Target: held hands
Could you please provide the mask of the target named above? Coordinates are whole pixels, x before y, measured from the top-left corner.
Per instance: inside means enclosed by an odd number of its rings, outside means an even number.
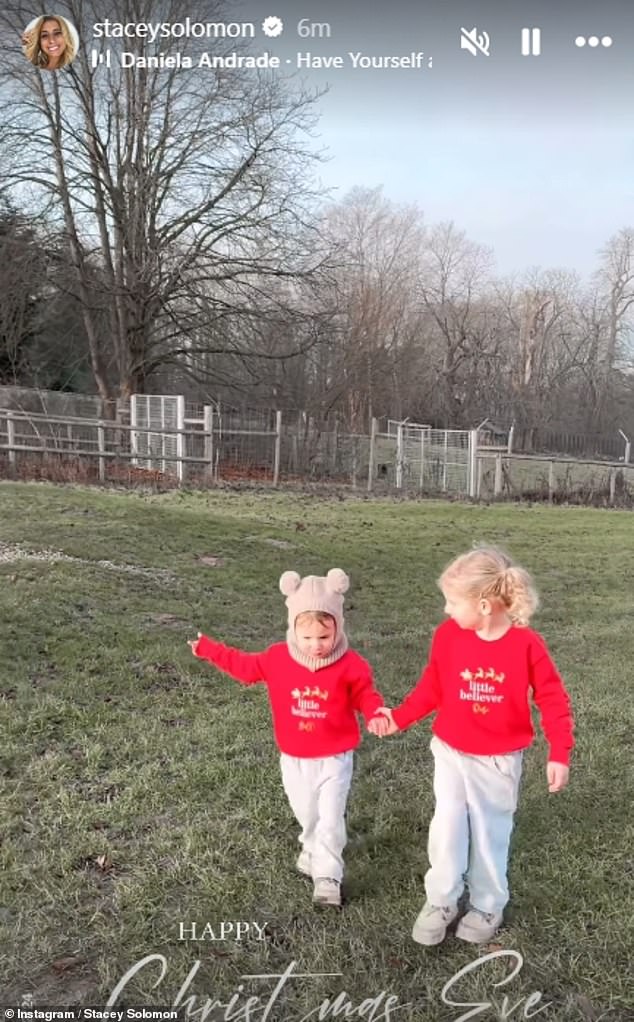
[[[193,655],[198,656],[198,648],[200,640],[202,637],[202,633],[198,632],[196,640],[188,640],[188,644],[190,647]]]
[[[399,729],[393,720],[391,709],[384,707],[379,707],[376,713],[382,715],[382,717],[376,716],[371,719],[367,725],[367,730],[371,733],[380,738],[395,734]]]
[[[548,761],[546,770],[547,774],[548,790],[551,793],[555,793],[564,789],[568,783],[569,775],[569,767],[563,764],[552,761]]]

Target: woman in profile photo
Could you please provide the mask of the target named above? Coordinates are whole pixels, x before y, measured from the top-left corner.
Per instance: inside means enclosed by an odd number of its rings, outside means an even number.
[[[32,64],[43,70],[55,70],[68,66],[77,54],[79,40],[77,32],[73,25],[61,16],[44,15],[33,20],[25,29],[22,39],[25,55]]]

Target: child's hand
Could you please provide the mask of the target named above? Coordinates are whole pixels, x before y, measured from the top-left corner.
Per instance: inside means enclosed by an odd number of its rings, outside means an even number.
[[[558,792],[564,789],[568,783],[569,775],[569,767],[563,764],[552,761],[547,762],[547,773],[548,789],[550,793]]]
[[[198,656],[198,647],[200,640],[202,637],[202,633],[198,632],[197,635],[197,639],[193,640],[188,640],[188,644],[192,651],[193,655]]]
[[[394,734],[399,730],[392,718],[391,710],[386,707],[381,707],[375,712],[383,717],[375,716],[368,723],[367,728],[369,732],[380,738]]]
[[[367,727],[368,732],[380,738],[384,737],[388,734],[389,726],[389,721],[384,715],[374,717],[368,722]]]

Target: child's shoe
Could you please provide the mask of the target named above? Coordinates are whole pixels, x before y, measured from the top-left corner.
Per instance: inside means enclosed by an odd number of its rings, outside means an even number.
[[[341,907],[341,887],[339,882],[331,878],[319,877],[314,879],[313,902],[317,905],[329,906],[336,907]]]
[[[311,858],[311,854],[303,848],[296,861],[296,869],[305,876],[312,878]]]
[[[412,934],[414,941],[427,946],[439,944],[444,940],[448,927],[458,914],[458,906],[436,906],[426,902],[414,923]]]
[[[456,929],[456,937],[465,941],[480,944],[490,941],[503,922],[503,913],[487,913],[474,908],[470,909],[460,921]]]

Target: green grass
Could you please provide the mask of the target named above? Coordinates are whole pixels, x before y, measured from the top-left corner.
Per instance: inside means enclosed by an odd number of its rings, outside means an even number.
[[[341,913],[320,914],[311,907],[309,884],[293,872],[297,828],[283,796],[264,689],[246,690],[192,658],[185,641],[199,629],[247,649],[258,649],[285,634],[285,608],[276,584],[283,569],[320,573],[339,565],[352,574],[346,621],[353,643],[372,663],[387,703],[398,701],[418,675],[432,630],[443,615],[435,580],[445,562],[477,540],[500,541],[535,574],[544,603],[535,625],[546,636],[572,695],[579,728],[570,788],[560,796],[547,796],[543,739],[528,753],[510,869],[512,900],[496,946],[523,955],[522,971],[507,985],[494,987],[515,965],[510,959],[483,962],[453,993],[454,1001],[494,1001],[477,1018],[502,1019],[503,996],[512,1004],[540,989],[550,1006],[537,1017],[547,1020],[626,1020],[631,999],[632,794],[633,520],[628,513],[499,505],[487,508],[452,503],[349,500],[248,490],[156,495],[41,485],[1,484],[0,544],[62,552],[73,561],[0,560],[0,1004],[12,1004],[31,994],[35,1005],[102,1004],[132,965],[149,954],[165,955],[168,970],[159,986],[156,964],[135,974],[119,1000],[124,1004],[171,1005],[192,968],[196,969],[183,999],[196,995],[191,1012],[216,999],[226,1002],[244,984],[244,997],[260,994],[265,1003],[275,984],[241,976],[281,974],[294,960],[297,972],[340,974],[288,980],[266,1021],[347,1018],[456,1021],[466,1009],[442,1004],[441,990],[454,974],[478,958],[476,950],[453,939],[429,951],[410,941],[411,925],[422,904],[426,835],[432,809],[429,721],[384,743],[365,736],[357,761],[348,819],[347,905]],[[222,920],[256,921],[267,929],[264,941],[180,941],[178,923],[218,926]],[[345,990],[354,1006],[387,990],[404,1006],[397,1012],[316,1013],[323,999]],[[221,559],[214,567],[198,560],[204,554]],[[508,1018],[524,1018],[524,1000]]]

